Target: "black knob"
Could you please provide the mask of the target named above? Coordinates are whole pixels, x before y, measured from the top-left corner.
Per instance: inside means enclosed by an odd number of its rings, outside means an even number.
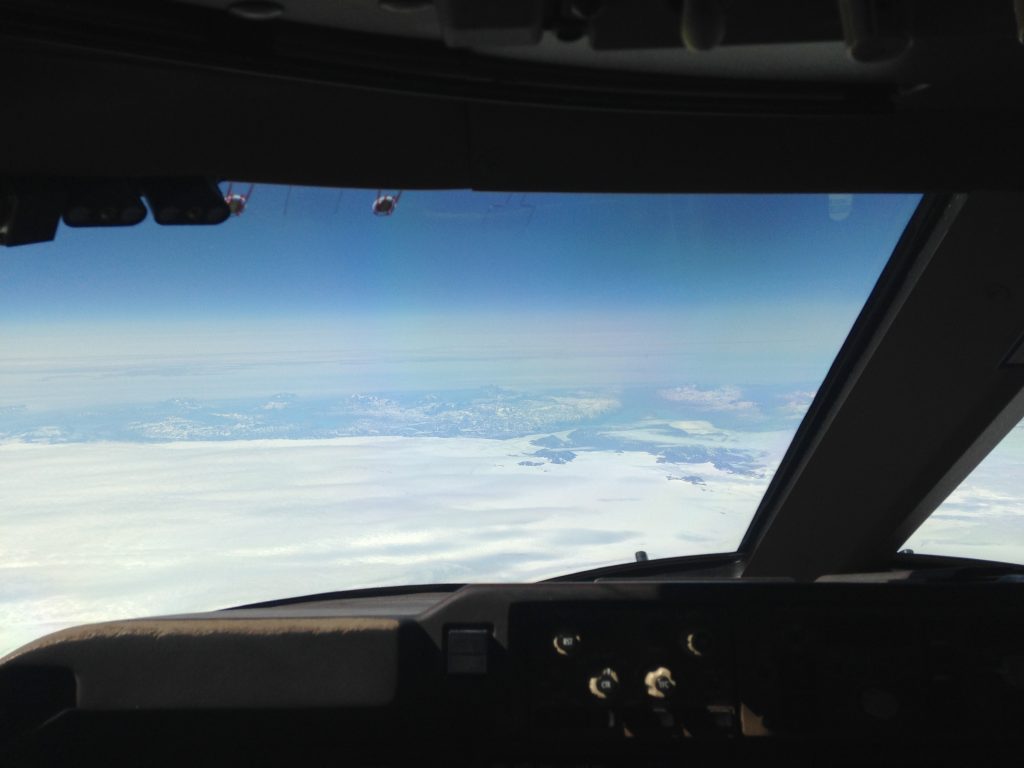
[[[665,667],[660,667],[647,673],[644,680],[647,692],[650,697],[657,699],[665,699],[670,697],[674,691],[676,684],[669,669]]]
[[[556,652],[562,656],[572,656],[577,652],[580,644],[580,636],[573,632],[560,632],[553,637],[553,645]]]
[[[697,658],[706,657],[711,654],[713,643],[711,635],[705,631],[699,629],[684,633],[683,639],[683,643],[688,653]]]
[[[617,692],[619,687],[619,678],[616,672],[610,668],[605,668],[596,675],[590,678],[588,687],[591,694],[597,698],[603,700],[607,700],[613,698]]]

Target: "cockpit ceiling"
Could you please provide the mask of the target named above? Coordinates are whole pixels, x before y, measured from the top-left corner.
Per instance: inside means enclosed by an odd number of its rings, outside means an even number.
[[[735,0],[731,2],[652,0],[528,0],[489,2],[478,0],[274,0],[178,0],[219,10],[253,22],[287,22],[370,35],[438,42],[493,58],[568,67],[702,78],[820,82],[891,82],[952,81],[1024,70],[1024,47],[1020,44],[1024,18],[1015,16],[1011,2],[968,4],[947,1],[879,3],[848,0],[830,4],[816,0]]]

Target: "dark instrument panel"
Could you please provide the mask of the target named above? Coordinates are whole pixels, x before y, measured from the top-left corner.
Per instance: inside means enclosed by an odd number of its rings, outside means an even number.
[[[32,644],[0,663],[0,710],[6,762],[52,763],[102,759],[108,764],[167,764],[207,762],[288,763],[325,753],[345,755],[342,763],[382,765],[424,760],[474,764],[658,764],[662,761],[758,762],[779,756],[806,764],[959,764],[984,757],[990,764],[1010,764],[1024,743],[1024,584],[705,582],[611,582],[469,586],[447,593],[332,599],[97,625],[65,631]]]
[[[669,741],[682,738],[728,738],[740,734],[732,630],[721,608],[710,604],[677,604],[659,611],[644,603],[626,602],[596,606],[574,603],[524,603],[511,606],[509,646],[517,663],[516,677],[527,682],[531,729],[538,737],[550,739],[595,738],[606,740],[629,738]]]

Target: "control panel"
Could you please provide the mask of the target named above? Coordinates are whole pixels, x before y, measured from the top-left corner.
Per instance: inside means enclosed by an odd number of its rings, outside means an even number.
[[[531,738],[565,741],[658,743],[731,739],[867,739],[923,741],[1009,736],[1024,717],[1024,620],[1013,603],[1019,587],[868,587],[848,585],[752,587],[723,591],[714,588],[664,589],[658,601],[517,602],[510,605],[508,645],[515,684],[523,687]]]
[[[708,605],[655,610],[637,603],[591,605],[544,603],[512,605],[509,623],[509,647],[520,666],[519,673],[529,689],[527,697],[531,707],[529,718],[534,734],[557,739],[581,733],[609,740],[634,738],[672,740],[698,736],[716,738],[735,736],[738,731],[738,713],[733,664],[733,639],[719,607]]]
[[[83,627],[30,647],[0,665],[0,763],[4,764],[3,741],[29,751],[53,748],[63,765],[89,753],[88,763],[132,764],[140,750],[153,743],[176,745],[167,763],[184,764],[200,752],[217,765],[237,762],[239,744],[250,744],[257,757],[273,746],[284,765],[300,763],[295,749],[343,748],[355,765],[409,764],[436,755],[446,764],[561,765],[769,764],[782,758],[793,765],[1018,765],[1022,754],[1024,706],[1024,583],[938,584],[636,583],[477,585],[409,602],[404,613],[383,601],[230,611]]]

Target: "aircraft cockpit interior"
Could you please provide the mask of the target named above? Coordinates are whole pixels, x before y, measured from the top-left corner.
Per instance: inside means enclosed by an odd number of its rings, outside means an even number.
[[[1018,0],[631,0],[0,0],[0,730],[0,765],[398,765],[577,766],[758,765],[1018,765],[1024,742],[1024,6]]]

